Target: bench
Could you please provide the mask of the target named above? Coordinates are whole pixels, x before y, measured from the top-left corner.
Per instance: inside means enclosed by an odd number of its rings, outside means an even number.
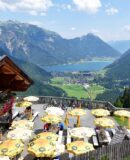
[[[70,128],[68,128],[67,131],[67,144],[70,143],[71,143],[71,137],[69,132],[70,130]]]
[[[111,129],[113,135],[115,135],[116,131],[115,129]]]
[[[93,135],[92,138],[94,148],[95,147],[99,147],[99,145],[98,140],[96,135]]]
[[[107,131],[105,131],[106,136],[108,140],[108,144],[109,143],[111,142],[111,138],[109,132]]]
[[[63,135],[63,131],[61,129],[59,132],[59,136],[62,136]]]
[[[35,119],[39,114],[39,112],[35,112],[33,116],[31,121],[33,122]]]
[[[20,111],[15,111],[15,113],[13,113],[12,118],[13,120],[18,116],[19,112]]]
[[[63,131],[59,131],[58,143],[62,143],[62,141]]]

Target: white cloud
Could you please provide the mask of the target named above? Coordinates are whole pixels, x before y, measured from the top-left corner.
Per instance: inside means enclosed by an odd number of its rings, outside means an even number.
[[[107,15],[111,16],[109,15],[113,15],[119,12],[118,9],[111,7],[109,8],[108,8],[104,11],[108,14]]]
[[[97,35],[98,33],[99,35],[100,31],[96,29],[91,29],[91,31],[90,32]]]
[[[69,3],[67,6],[67,9],[71,10],[72,8],[72,7]]]
[[[32,10],[33,11],[29,11],[29,14],[35,16],[39,15],[38,14],[37,12]]]
[[[130,25],[125,25],[123,28],[123,30],[130,31]]]
[[[72,10],[72,5],[70,4],[66,4],[62,3],[64,4],[55,4],[55,7],[59,8],[57,9],[60,10],[60,9],[67,10]]]
[[[8,0],[0,0],[0,9],[3,10],[9,10],[14,12],[19,11],[25,12],[35,16],[42,13],[46,12],[48,8],[52,7],[53,5],[52,0],[33,0],[35,1],[31,0],[10,0],[12,1]]]
[[[96,13],[102,5],[100,0],[73,0],[74,4],[76,5],[79,10],[86,11],[90,13]]]
[[[71,30],[74,31],[77,29],[75,27],[71,27]]]
[[[46,16],[46,12],[41,12],[40,15],[42,16]]]

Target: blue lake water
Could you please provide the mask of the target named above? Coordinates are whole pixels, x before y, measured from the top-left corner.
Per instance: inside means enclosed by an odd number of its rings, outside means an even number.
[[[45,66],[41,67],[47,71],[51,72],[55,71],[56,72],[66,72],[81,71],[98,71],[102,69],[112,63],[112,61],[90,61],[88,62],[87,60],[87,62],[72,64],[61,65]]]

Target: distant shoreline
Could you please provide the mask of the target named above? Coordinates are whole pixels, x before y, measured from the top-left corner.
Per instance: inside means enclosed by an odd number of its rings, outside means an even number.
[[[71,72],[88,71],[92,72],[93,71],[98,71],[104,68],[112,63],[112,61],[108,60],[110,61],[102,61],[104,60],[100,61],[102,60],[98,61],[100,60],[97,60],[93,61],[86,61],[78,63],[61,64],[48,66],[41,66],[43,69],[49,72]]]
[[[114,62],[112,61],[116,60],[116,58],[93,58],[92,60],[88,60],[86,59],[74,62],[62,63],[61,65],[60,63],[58,64],[44,65],[40,65],[40,67],[48,67],[55,66],[59,66],[64,65],[62,66],[68,65],[81,64],[85,63],[89,62],[87,63],[92,62]]]

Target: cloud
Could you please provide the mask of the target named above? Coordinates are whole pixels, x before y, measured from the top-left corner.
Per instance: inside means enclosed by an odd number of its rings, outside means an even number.
[[[25,12],[35,16],[38,15],[42,14],[40,13],[45,13],[48,9],[49,8],[53,6],[52,0],[33,0],[35,1],[31,0],[0,0],[0,9],[3,10],[7,10],[15,12],[18,11]]]
[[[109,17],[110,16],[113,15],[119,12],[118,9],[111,7],[109,9],[108,7],[105,11]]]
[[[74,4],[76,5],[79,10],[85,11],[91,13],[96,13],[102,5],[100,0],[73,0]]]
[[[75,27],[71,27],[71,30],[74,31],[77,29]]]
[[[72,5],[70,4],[66,4],[62,3],[64,4],[54,4],[54,6],[59,10],[57,11],[66,10],[73,10]]]
[[[97,35],[101,32],[100,31],[96,29],[91,29],[91,31],[90,32]]]
[[[123,30],[128,31],[130,31],[130,25],[125,25],[123,28]]]

